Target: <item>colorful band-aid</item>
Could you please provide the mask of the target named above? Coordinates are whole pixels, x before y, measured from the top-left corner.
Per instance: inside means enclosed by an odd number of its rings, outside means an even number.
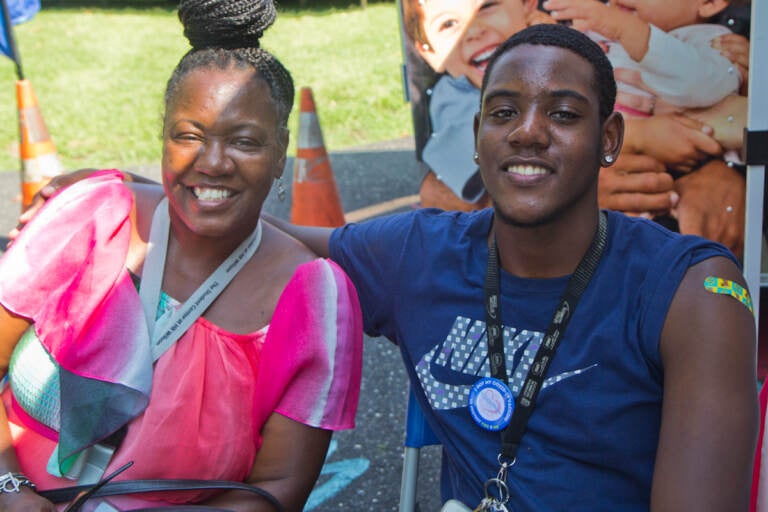
[[[748,291],[740,285],[730,280],[725,279],[712,276],[708,276],[704,282],[704,288],[711,293],[729,295],[738,300],[748,308],[750,312],[754,313],[753,308],[752,300]]]

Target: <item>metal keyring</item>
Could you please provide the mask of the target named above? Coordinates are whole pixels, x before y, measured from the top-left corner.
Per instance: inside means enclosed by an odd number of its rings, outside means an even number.
[[[513,457],[511,461],[507,462],[502,460],[502,455],[500,452],[497,456],[497,462],[498,462],[500,466],[508,468],[513,466],[516,464],[517,458]]]
[[[496,499],[500,504],[504,505],[509,501],[510,497],[510,493],[508,488],[505,482],[497,478],[492,478],[485,482],[484,487],[484,492],[486,497]],[[489,491],[489,487],[491,484],[495,484],[498,490],[498,498],[491,496]]]

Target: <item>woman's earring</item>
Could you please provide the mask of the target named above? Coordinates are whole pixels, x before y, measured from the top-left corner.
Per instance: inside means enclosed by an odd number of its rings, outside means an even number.
[[[604,161],[605,163],[610,165],[611,164],[614,162],[614,157],[611,155],[609,154],[604,156]]]
[[[276,179],[276,181],[277,195],[280,202],[284,202],[285,201],[286,193],[282,177],[280,177]]]
[[[475,151],[473,155],[473,159],[475,163],[478,163],[479,161],[479,156],[478,152]]]

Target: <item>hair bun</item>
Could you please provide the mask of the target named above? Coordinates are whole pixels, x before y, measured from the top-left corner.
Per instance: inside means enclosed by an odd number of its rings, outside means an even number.
[[[193,48],[220,47],[228,48],[249,47],[258,47],[260,39],[266,29],[275,21],[277,14],[273,0],[180,0],[178,15],[184,27],[184,34]]]

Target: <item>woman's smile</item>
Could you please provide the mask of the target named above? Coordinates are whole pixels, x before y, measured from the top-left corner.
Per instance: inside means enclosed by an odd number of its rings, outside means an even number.
[[[234,193],[231,189],[197,186],[191,188],[194,196],[201,202],[221,203],[223,201],[233,196]]]

